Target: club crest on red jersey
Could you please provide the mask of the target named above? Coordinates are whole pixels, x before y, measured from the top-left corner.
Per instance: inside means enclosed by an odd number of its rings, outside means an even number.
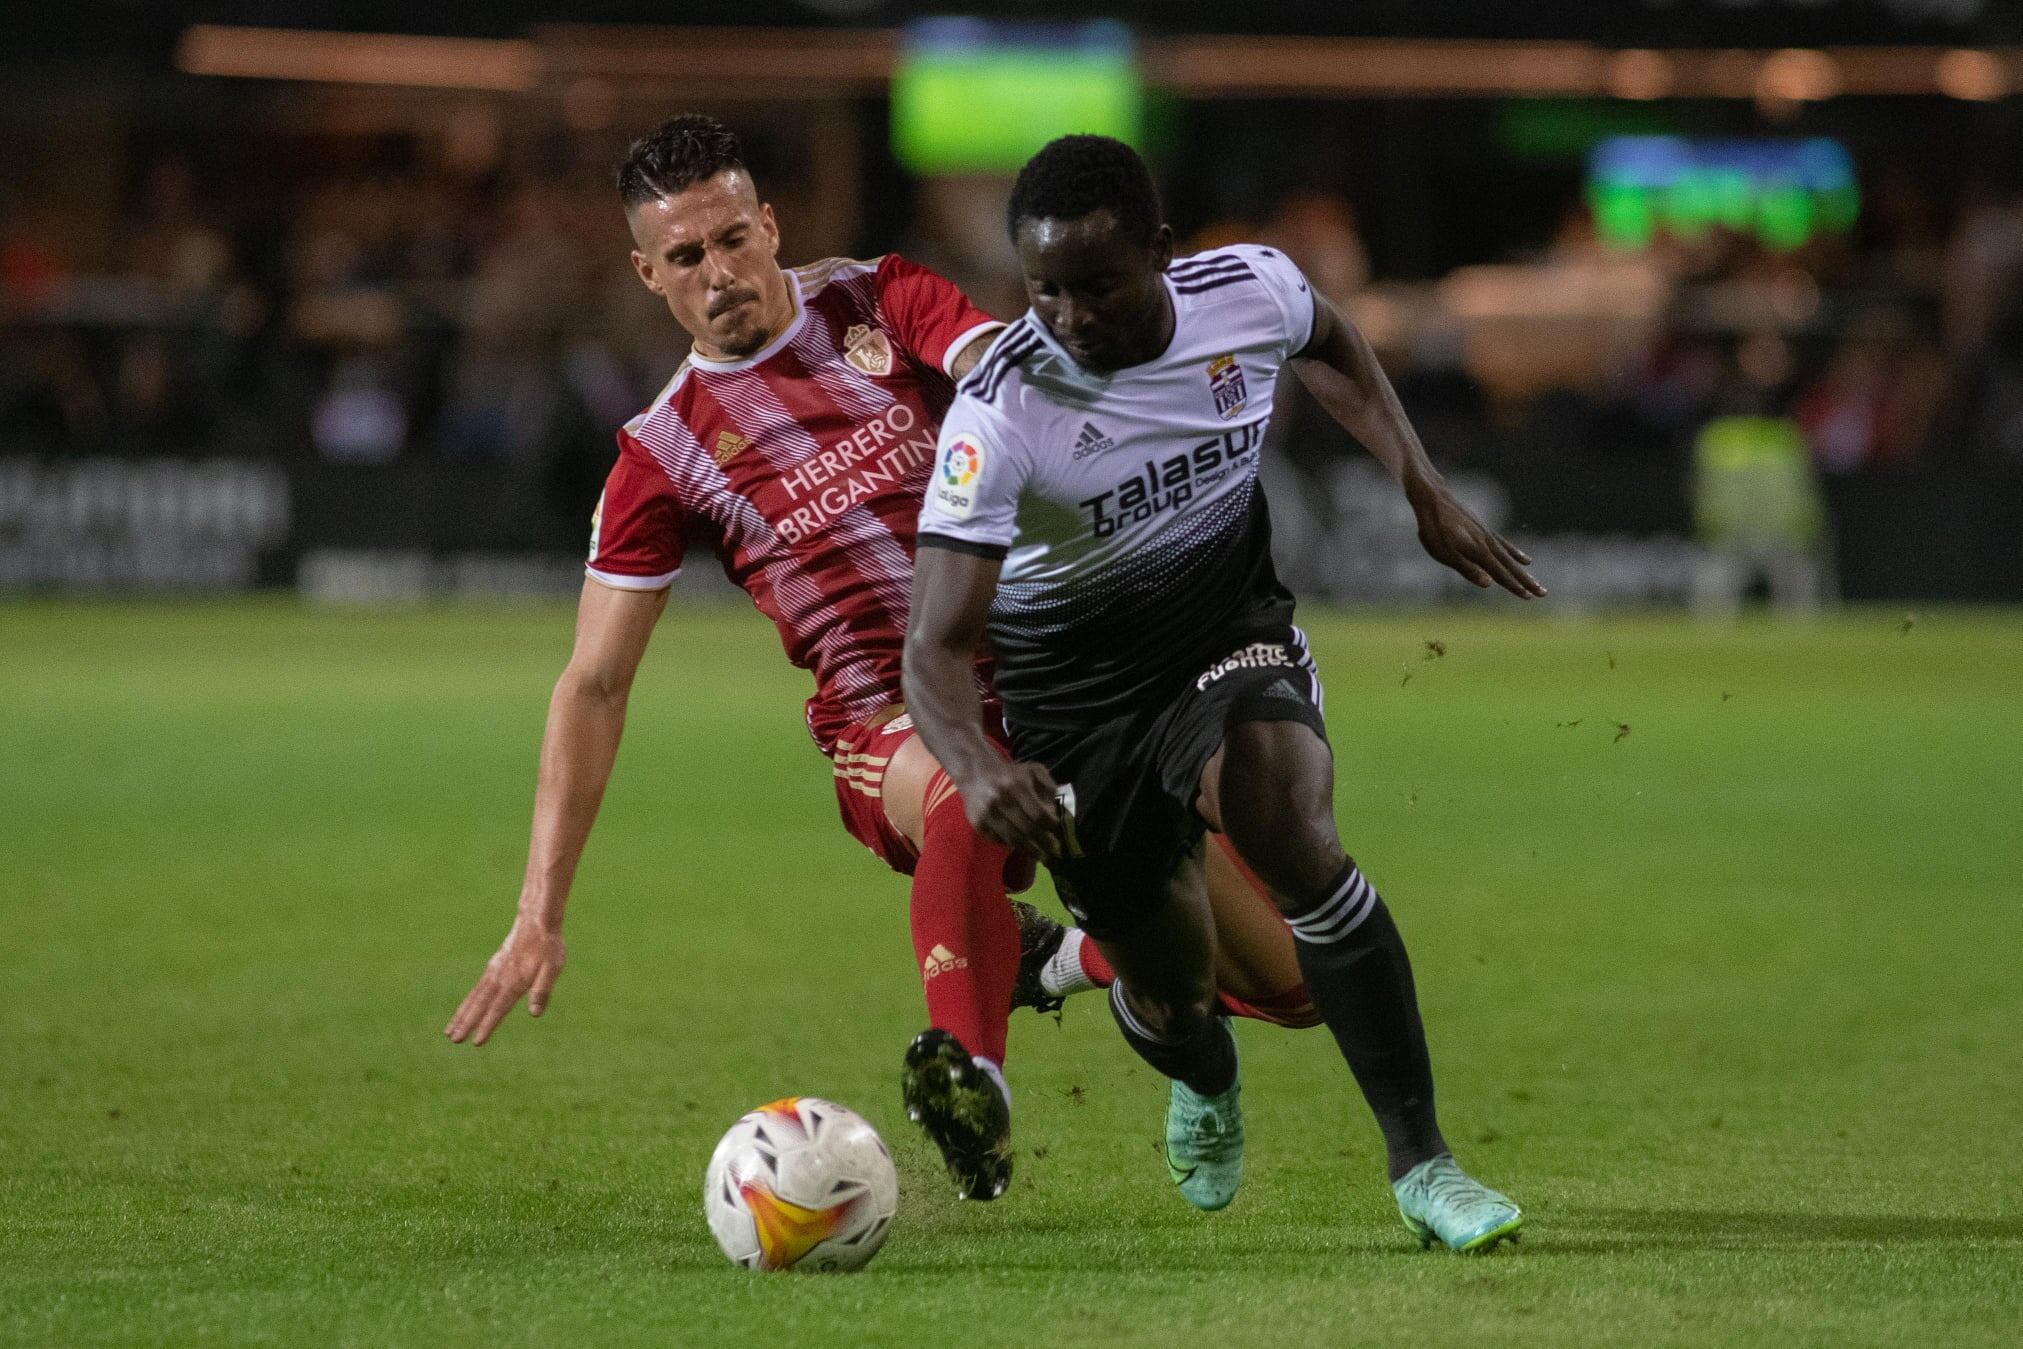
[[[1206,367],[1208,383],[1219,418],[1228,420],[1240,414],[1247,404],[1247,392],[1243,370],[1232,353],[1224,353],[1211,360]]]
[[[883,331],[863,324],[848,327],[844,336],[845,358],[852,366],[869,375],[882,376],[890,373],[893,367],[893,353],[889,340]]]

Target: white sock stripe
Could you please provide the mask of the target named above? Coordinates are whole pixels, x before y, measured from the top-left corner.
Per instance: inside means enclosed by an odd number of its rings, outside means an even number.
[[[1163,1044],[1167,1042],[1149,1032],[1133,1014],[1124,996],[1124,991],[1121,979],[1112,982],[1110,990],[1110,1000],[1118,1018],[1133,1035],[1156,1044]]]
[[[1355,869],[1333,898],[1313,912],[1289,919],[1288,924],[1298,936],[1317,943],[1327,943],[1339,940],[1353,930],[1367,915],[1374,903],[1376,892],[1359,870]]]
[[[1135,1034],[1142,1033],[1126,1004],[1122,1001],[1123,985],[1120,978],[1112,981],[1109,991],[1109,1001],[1116,1017],[1125,1029]]]
[[[1317,944],[1329,944],[1343,940],[1356,930],[1374,909],[1377,897],[1374,887],[1367,887],[1362,902],[1349,914],[1329,928],[1298,934]]]
[[[1320,947],[1336,942],[1363,924],[1378,903],[1378,889],[1357,872],[1356,876],[1358,884],[1354,899],[1325,918],[1312,914],[1293,927],[1293,934]]]
[[[1297,931],[1312,927],[1324,927],[1332,924],[1345,908],[1357,902],[1360,889],[1366,885],[1359,868],[1352,868],[1348,876],[1332,895],[1313,911],[1286,919],[1288,924]]]

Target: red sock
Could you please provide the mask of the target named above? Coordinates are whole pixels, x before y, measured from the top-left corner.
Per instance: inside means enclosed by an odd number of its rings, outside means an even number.
[[[1099,988],[1108,988],[1115,980],[1114,970],[1093,941],[1084,938],[1077,953],[1079,964],[1085,976]]]
[[[910,910],[911,932],[931,1024],[954,1035],[972,1055],[1004,1064],[1012,987],[1016,978],[1020,952],[1016,921],[1007,900],[1003,876],[1008,850],[977,835],[968,824],[959,795],[945,787],[945,775],[937,772],[929,785],[921,851],[914,871]]]

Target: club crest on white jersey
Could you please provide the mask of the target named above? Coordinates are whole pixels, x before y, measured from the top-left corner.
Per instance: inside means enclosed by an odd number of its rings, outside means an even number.
[[[1226,421],[1241,414],[1248,404],[1243,368],[1233,353],[1223,353],[1209,361],[1206,371],[1210,390],[1218,415]]]

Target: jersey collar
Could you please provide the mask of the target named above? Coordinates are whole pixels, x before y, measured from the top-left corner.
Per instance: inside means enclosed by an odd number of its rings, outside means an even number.
[[[691,349],[688,359],[698,369],[707,372],[729,373],[750,368],[768,360],[796,337],[806,321],[807,308],[801,293],[799,277],[794,271],[782,268],[782,272],[789,284],[790,299],[794,309],[794,316],[786,328],[764,347],[748,357],[727,361],[708,358]]]

